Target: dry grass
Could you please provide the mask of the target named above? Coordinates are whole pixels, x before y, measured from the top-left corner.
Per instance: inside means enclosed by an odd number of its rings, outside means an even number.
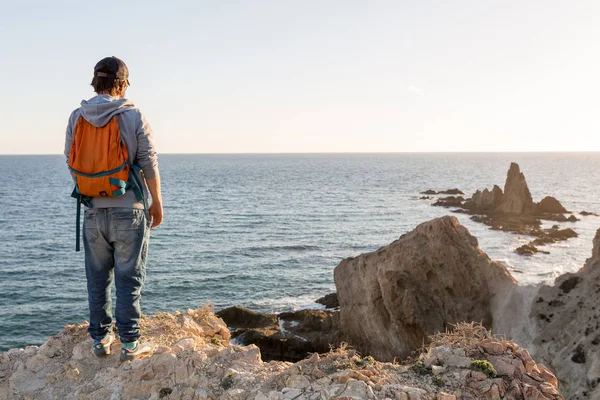
[[[463,322],[452,326],[452,329],[442,333],[438,333],[430,336],[430,344],[426,347],[430,348],[447,345],[454,347],[460,346],[470,348],[476,346],[482,342],[494,339],[493,333],[479,323],[471,322],[469,323]]]
[[[452,329],[445,332],[435,334],[429,337],[430,343],[422,349],[421,353],[424,353],[435,347],[444,346],[450,346],[453,348],[463,348],[467,353],[474,350],[477,350],[482,343],[496,341],[504,344],[507,343],[505,336],[494,334],[480,323],[474,322],[463,322],[452,325]]]

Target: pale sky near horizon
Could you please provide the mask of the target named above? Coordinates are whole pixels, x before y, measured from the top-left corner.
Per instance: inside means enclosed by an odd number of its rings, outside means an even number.
[[[600,151],[599,93],[600,80],[600,0],[463,1],[127,1],[79,2],[58,0],[6,2],[0,15],[0,91],[0,154],[62,153],[67,118],[82,100],[94,96],[90,84],[95,62],[113,54],[128,63],[132,85],[127,94],[146,114],[153,129],[159,153],[494,151]]]

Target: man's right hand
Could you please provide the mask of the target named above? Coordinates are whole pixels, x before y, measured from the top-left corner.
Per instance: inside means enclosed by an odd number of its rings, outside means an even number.
[[[149,208],[149,215],[152,220],[152,224],[151,228],[157,227],[162,223],[163,217],[163,213],[162,200],[160,180],[159,175],[154,178],[150,178],[146,179],[147,184],[152,198],[152,202]]]
[[[149,208],[149,213],[152,223],[151,228],[155,228],[159,226],[162,222],[163,218],[163,211],[162,204],[159,202],[153,201]]]

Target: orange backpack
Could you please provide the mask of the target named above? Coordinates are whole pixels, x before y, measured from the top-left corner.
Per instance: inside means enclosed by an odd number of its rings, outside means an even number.
[[[104,127],[95,127],[82,117],[78,118],[75,128],[69,156],[69,168],[75,181],[75,188],[72,194],[77,200],[77,206],[76,251],[80,251],[80,216],[81,202],[88,207],[93,207],[92,202],[93,197],[118,197],[124,195],[128,189],[132,189],[138,201],[145,201],[142,190],[142,186],[135,172],[141,170],[138,166],[130,164],[128,157],[128,150],[121,138],[118,116],[114,116]]]

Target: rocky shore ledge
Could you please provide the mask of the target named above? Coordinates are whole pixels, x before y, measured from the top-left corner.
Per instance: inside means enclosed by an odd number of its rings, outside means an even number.
[[[296,363],[281,361],[263,362],[258,346],[239,346],[230,343],[228,327],[207,308],[171,314],[161,313],[144,319],[145,338],[160,344],[152,357],[122,364],[118,359],[119,344],[113,344],[111,355],[100,360],[90,353],[91,342],[86,333],[87,324],[71,325],[39,347],[11,350],[0,356],[0,399],[182,399],[193,400],[226,399],[282,400],[287,399],[398,399],[402,400],[511,399],[563,399],[558,390],[556,377],[543,365],[535,363],[527,351],[516,344],[493,336],[482,326],[461,323],[450,333],[436,335],[417,358],[405,363],[381,362],[343,346],[323,354],[314,353],[305,359]]]
[[[87,324],[71,325],[39,347],[33,346],[0,354],[0,399],[280,399],[398,399],[402,400],[515,399],[600,399],[600,306],[595,304],[600,292],[600,229],[595,238],[592,256],[579,272],[558,277],[555,285],[520,286],[502,264],[492,261],[478,246],[477,240],[453,217],[448,216],[423,223],[394,242],[378,250],[344,260],[333,270],[337,293],[324,299],[335,310],[306,310],[276,315],[259,314],[240,308],[229,308],[215,315],[210,307],[171,314],[159,313],[142,319],[144,338],[159,345],[152,357],[122,364],[118,357],[119,343],[114,343],[111,356],[99,360],[91,354],[91,342],[86,333]]]

